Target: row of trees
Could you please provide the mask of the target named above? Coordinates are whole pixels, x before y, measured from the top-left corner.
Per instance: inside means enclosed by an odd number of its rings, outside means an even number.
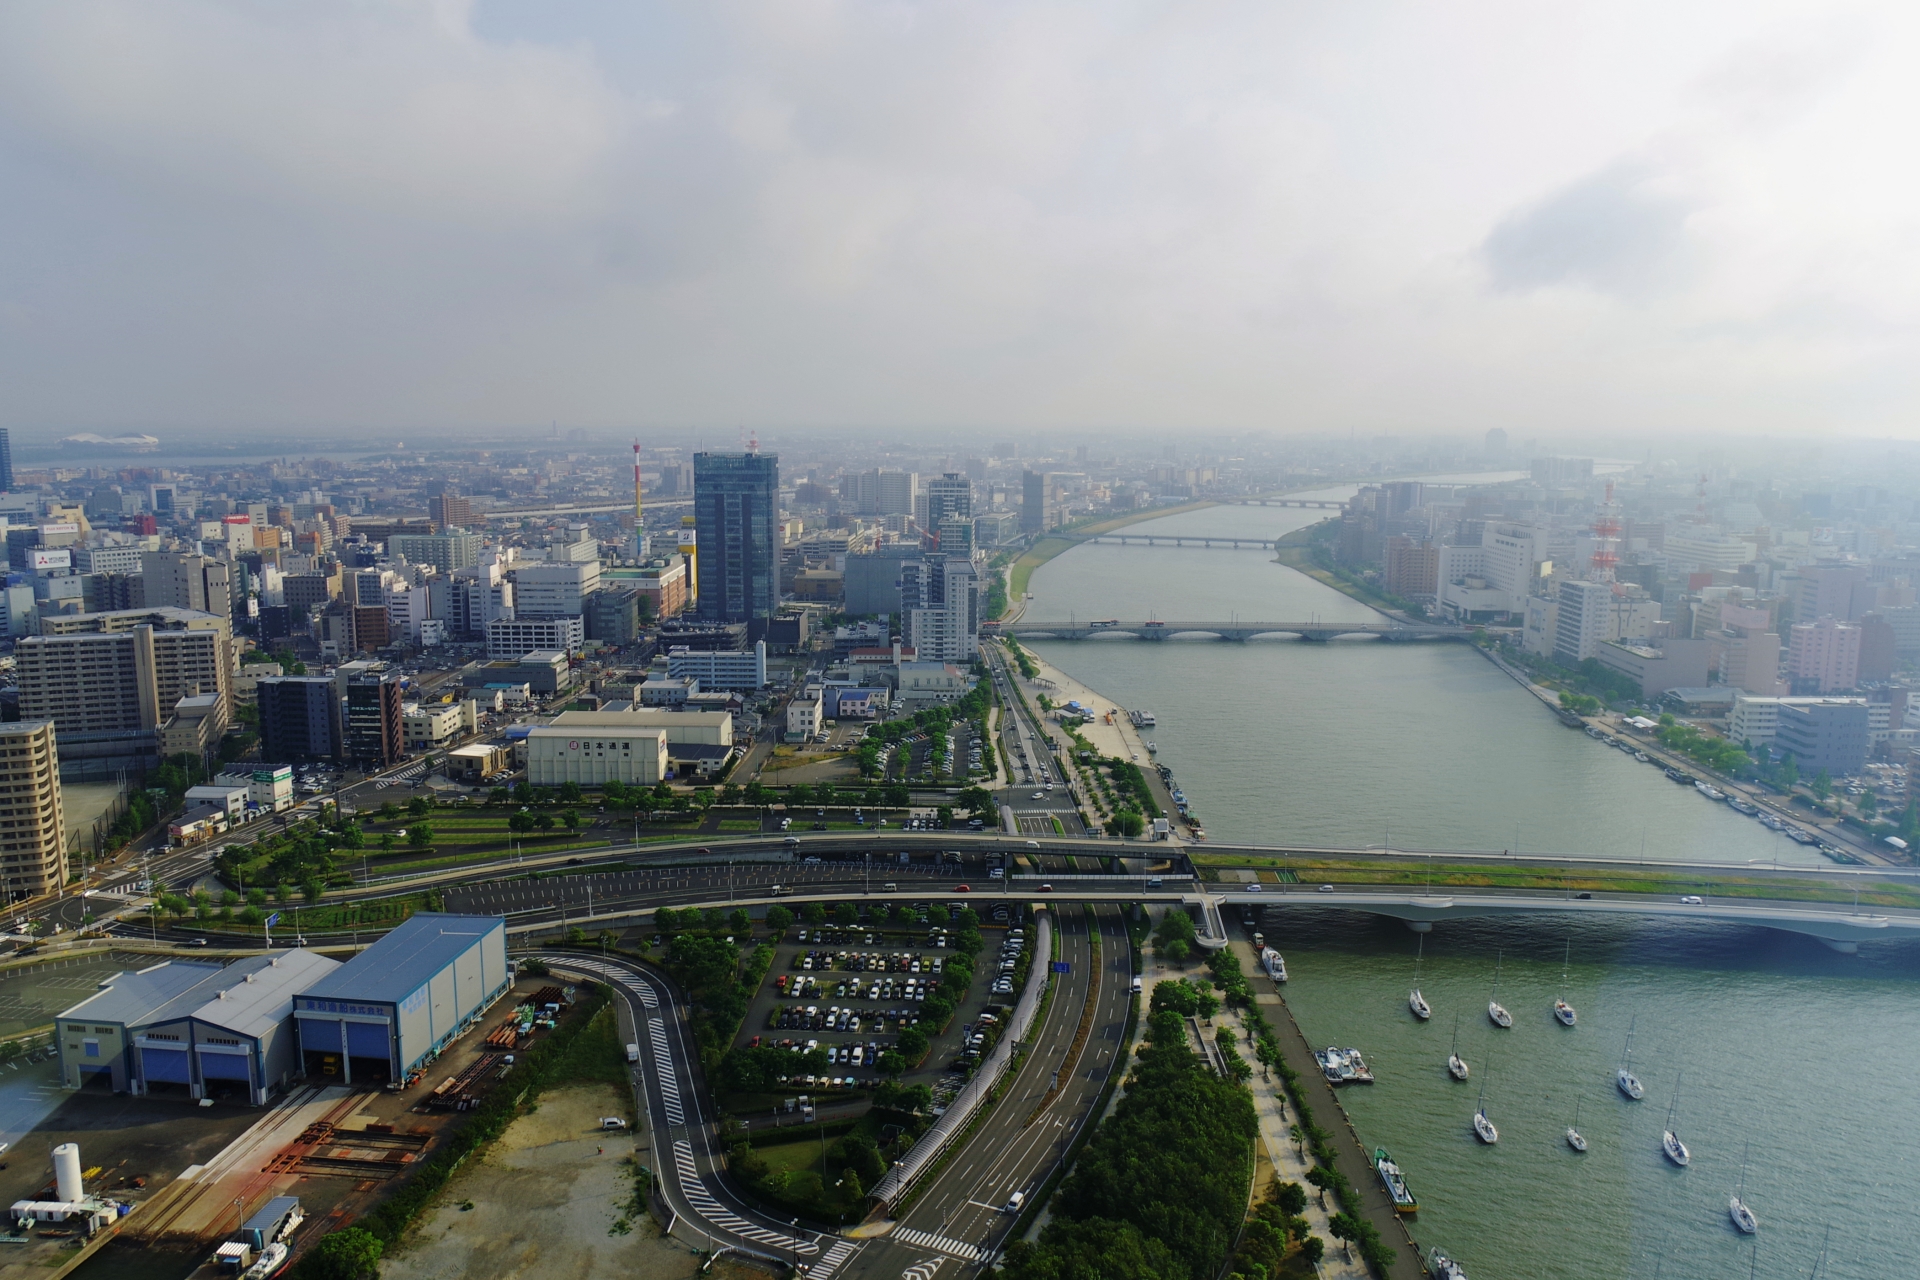
[[[1012,1280],[1059,1280],[1096,1275],[1108,1280],[1211,1280],[1219,1274],[1243,1222],[1257,1127],[1252,1101],[1244,1087],[1215,1075],[1186,1048],[1180,1014],[1163,1008],[1149,1017],[1147,1037],[1119,1105],[1097,1130],[1052,1203],[1052,1219],[1036,1243],[1014,1242],[1006,1251],[1005,1274]]]

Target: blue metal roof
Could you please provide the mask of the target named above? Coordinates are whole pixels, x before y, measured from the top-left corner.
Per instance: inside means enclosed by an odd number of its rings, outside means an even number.
[[[495,930],[504,930],[504,917],[439,913],[418,913],[300,995],[302,999],[354,1000],[399,1003]]]

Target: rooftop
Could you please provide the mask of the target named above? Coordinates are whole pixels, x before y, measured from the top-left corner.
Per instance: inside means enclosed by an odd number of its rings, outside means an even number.
[[[104,981],[102,991],[59,1015],[134,1025],[150,1025],[189,1018],[251,1036],[263,1036],[284,1019],[296,994],[340,967],[340,963],[298,948],[247,957],[226,966],[205,962],[167,961],[142,970],[115,974]]]
[[[418,913],[303,993],[305,997],[399,1002],[494,930],[504,928],[503,917],[439,913]]]

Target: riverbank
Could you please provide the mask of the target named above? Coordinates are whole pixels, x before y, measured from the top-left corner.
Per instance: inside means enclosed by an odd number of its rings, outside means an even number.
[[[1033,572],[1043,564],[1091,538],[1135,524],[1219,505],[1209,499],[1174,506],[1144,509],[1095,523],[1040,536],[1008,569],[1008,607],[1000,620],[1005,621],[1016,619],[1024,608],[1024,598]]]

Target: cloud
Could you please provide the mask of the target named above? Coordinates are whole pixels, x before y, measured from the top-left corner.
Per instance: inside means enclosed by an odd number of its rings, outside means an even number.
[[[1481,249],[1493,286],[1501,292],[1518,292],[1558,285],[1578,285],[1624,298],[1643,298],[1677,285],[1685,269],[1687,207],[1679,201],[1650,191],[1650,174],[1640,165],[1621,163],[1597,172],[1504,219],[1490,234]]]
[[[1916,18],[1886,2],[1832,19],[1818,0],[1779,0],[1762,15],[1735,0],[1698,0],[1687,23],[1655,0],[1623,0],[1597,25],[1569,6],[1276,5],[1258,0],[1179,6],[1148,0],[707,0],[360,0],[306,7],[224,0],[46,0],[0,7],[0,422],[24,433],[218,428],[287,432],[478,425],[910,427],[1445,431],[1674,422],[1707,430],[1910,429],[1920,418],[1905,396],[1920,330],[1920,203],[1900,128],[1919,108]]]

